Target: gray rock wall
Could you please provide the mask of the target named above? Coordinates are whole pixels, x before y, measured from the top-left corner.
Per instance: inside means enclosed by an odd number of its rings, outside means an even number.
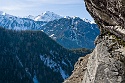
[[[95,42],[96,46],[92,53],[83,57],[79,59],[75,66],[75,68],[72,75],[66,80],[65,79],[64,83],[125,83],[125,0],[84,0],[86,5],[87,9],[92,16],[95,20],[95,21],[99,26],[101,33],[96,39]]]
[[[97,38],[95,43],[97,44],[96,47],[91,54],[84,56],[86,57],[81,57],[76,63],[75,68],[72,75],[63,83],[125,83],[125,47],[118,41],[122,41],[119,39],[117,41],[117,37],[115,35],[107,34],[108,35],[100,36]]]
[[[112,33],[125,40],[125,0],[84,0],[86,5],[86,8],[91,15],[99,26],[102,34],[103,33],[104,33],[105,30],[110,31]]]
[[[84,75],[82,76],[84,77],[82,83],[125,83],[125,47],[121,46],[117,40],[116,42],[116,37],[113,35],[106,35],[102,37],[97,40],[99,42],[94,50],[90,55],[87,65],[87,68]]]

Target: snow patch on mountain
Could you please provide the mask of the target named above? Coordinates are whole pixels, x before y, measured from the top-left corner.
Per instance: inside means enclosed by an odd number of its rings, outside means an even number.
[[[33,80],[34,83],[39,83],[37,79],[36,75],[34,75]]]
[[[25,68],[26,73],[31,77],[32,77],[31,73],[30,73],[28,68]]]
[[[45,63],[43,64],[51,68],[52,70],[53,68],[56,72],[56,70],[55,68],[58,64],[48,57],[43,56],[45,55],[40,55],[40,59]]]
[[[34,20],[35,17],[31,15],[23,17],[26,18],[28,18]]]
[[[62,69],[60,65],[48,57],[45,57],[45,55],[40,55],[40,59],[44,62],[44,66],[45,64],[46,66],[51,68],[52,69],[57,72],[61,72],[60,73],[63,79],[65,79],[70,76]],[[66,64],[63,60],[63,63],[65,63],[65,66]]]
[[[64,71],[60,66],[60,71],[59,69],[61,76],[62,74],[63,79],[65,79],[70,76],[64,72],[66,71]]]
[[[67,66],[69,66],[63,61],[65,60],[62,60],[62,64],[63,64]]]
[[[48,37],[53,37],[55,35],[53,34]]]
[[[89,19],[83,18],[82,20],[91,24],[97,24],[93,21],[95,20],[91,21]],[[72,17],[68,16],[64,16],[63,18],[72,19],[70,18],[75,19],[80,17],[77,16],[70,16]]]
[[[34,70],[33,82],[35,83],[39,83],[39,82],[36,75],[36,71]]]
[[[82,20],[91,24],[96,24],[94,20],[90,21],[89,19],[83,18]]]
[[[16,57],[19,62],[22,68],[23,67],[24,67],[18,56],[16,56]]]
[[[90,23],[92,24],[96,24],[95,21],[91,21]]]

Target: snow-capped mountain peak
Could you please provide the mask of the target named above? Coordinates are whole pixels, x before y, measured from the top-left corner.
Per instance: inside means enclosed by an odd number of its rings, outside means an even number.
[[[34,20],[37,21],[44,21],[48,22],[51,21],[62,18],[61,16],[49,11],[47,11],[43,13],[42,14],[35,17]]]
[[[54,12],[46,11],[43,13],[42,14],[42,15],[51,14],[56,14]]]
[[[62,17],[49,11],[47,11],[43,13],[42,14],[37,16],[37,17],[30,15],[26,17],[19,17],[11,15],[5,13],[5,16],[3,12],[0,12],[0,26],[10,29],[19,30],[39,30],[45,33],[50,37],[57,41],[58,43],[66,48],[70,49],[75,48],[90,48],[88,49],[94,48],[94,41],[96,37],[99,33],[99,29],[98,29],[96,24],[94,24],[90,21],[86,19],[82,19],[76,16],[72,17],[68,16]],[[36,19],[36,21],[33,20]],[[90,43],[87,43],[88,42]]]
[[[28,18],[34,20],[35,17],[31,15],[29,15],[23,18]]]
[[[81,19],[86,22],[89,22],[90,24],[91,21],[85,18]]]
[[[95,21],[91,21],[85,18],[81,19],[86,22],[89,22],[91,24],[96,24]]]
[[[0,11],[0,15],[5,15],[6,13],[2,11]]]

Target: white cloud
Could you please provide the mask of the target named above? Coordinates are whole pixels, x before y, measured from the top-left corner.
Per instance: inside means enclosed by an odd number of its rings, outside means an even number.
[[[20,10],[21,8],[13,6],[7,6],[9,7],[4,6],[6,7],[0,7],[0,10],[6,11],[6,10],[10,11],[15,10]]]
[[[15,10],[13,11],[17,10],[21,10],[30,9],[37,7],[39,7],[43,5],[47,5],[60,4],[68,4],[66,5],[71,4],[82,4],[80,3],[84,1],[82,0],[0,0],[0,10],[5,11],[10,11]]]
[[[83,7],[84,1],[82,0],[0,0],[0,11],[2,11],[12,15],[21,16],[26,16],[30,14],[33,15],[37,15],[42,13],[43,12],[47,11],[51,11],[61,15],[67,15],[71,16],[69,15],[74,16],[72,15],[76,16],[80,16],[83,17],[83,13],[85,15],[84,17],[86,16],[90,18],[91,20],[90,16],[87,16],[89,14],[85,12],[80,13],[81,11],[85,11],[86,10],[84,6]]]
[[[30,2],[30,4],[26,2],[23,0],[22,1],[16,0],[12,0],[14,1],[10,0],[9,1],[7,0],[3,1],[0,1],[0,10],[6,11],[19,10],[24,10],[26,8],[31,8],[37,4],[32,3],[34,4],[32,4]],[[6,2],[7,2],[7,3],[6,4]]]
[[[80,2],[83,2],[83,0],[0,0],[0,9],[6,9],[4,10],[8,9],[6,10],[19,9],[29,7],[34,7],[47,4],[84,4]]]
[[[36,0],[38,1],[34,0],[25,0],[29,2],[33,2],[38,3],[36,2],[43,4],[41,3],[50,4],[82,4],[80,3],[84,1],[82,0]]]

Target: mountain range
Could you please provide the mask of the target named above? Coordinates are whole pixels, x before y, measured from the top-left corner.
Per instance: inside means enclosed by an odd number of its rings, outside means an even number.
[[[60,83],[70,76],[74,67],[75,62],[77,61],[79,57],[84,56],[92,51],[86,49],[90,49],[94,48],[94,40],[99,33],[99,30],[96,24],[91,24],[88,20],[79,18],[80,17],[68,17],[70,16],[63,17],[52,12],[47,11],[47,12],[40,14],[42,15],[35,16],[19,17],[18,17],[1,12],[0,13],[0,27],[0,39],[0,57],[1,55],[0,62],[0,83],[31,83]]]
[[[32,30],[22,31],[10,30],[2,28],[0,28],[0,71],[0,83],[60,83],[70,75],[73,69],[73,64],[74,66],[75,61],[77,61],[78,57],[83,56],[91,52],[88,50],[83,49],[79,50],[68,50],[64,48],[57,43],[53,40],[47,35],[41,31],[30,31]]]
[[[78,17],[72,17],[66,16],[64,17],[56,14],[52,12],[48,11],[37,16],[33,16],[31,15],[24,17],[18,17],[7,14],[1,11],[0,14],[0,26],[4,27],[5,28],[16,30],[40,30],[47,34],[50,37],[64,47],[69,49],[84,48],[92,49],[96,46],[94,46],[94,41],[96,37],[100,32],[97,25],[93,23],[92,23],[86,19],[82,19]]]

